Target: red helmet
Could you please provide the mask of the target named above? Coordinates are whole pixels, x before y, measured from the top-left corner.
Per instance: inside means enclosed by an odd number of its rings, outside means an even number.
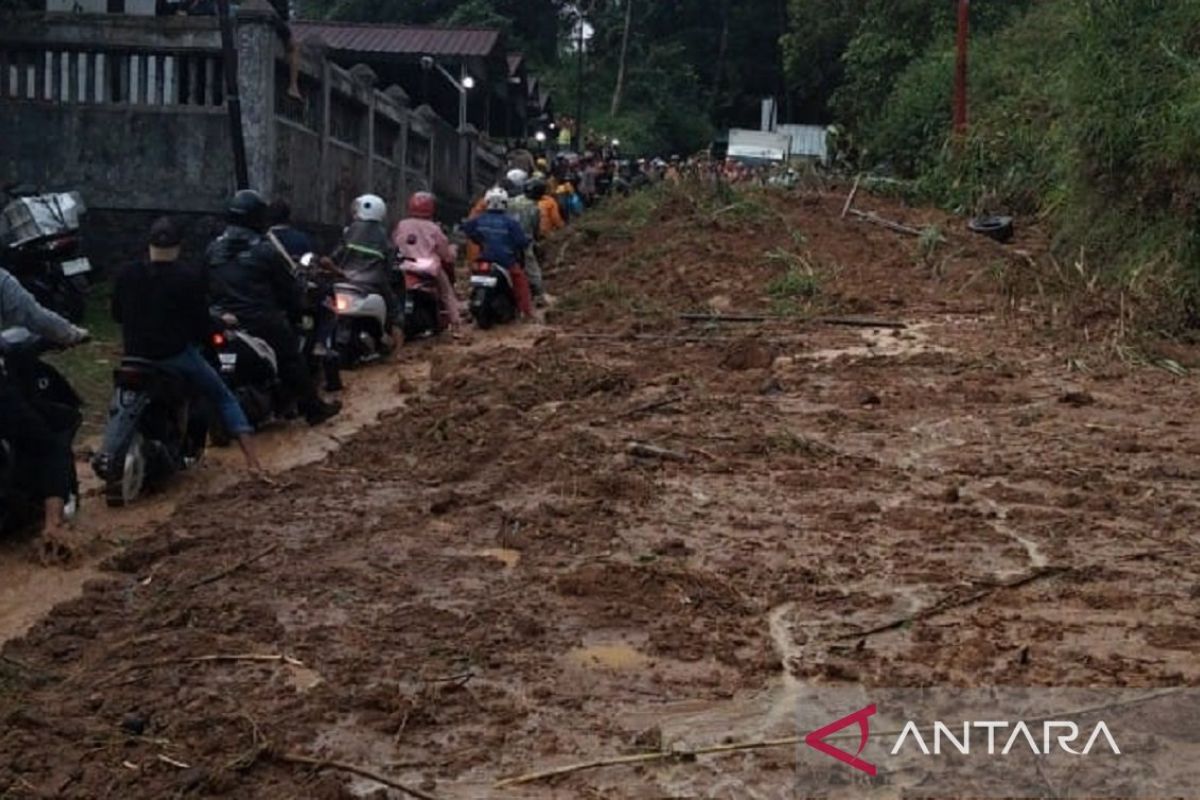
[[[424,219],[431,219],[435,216],[436,202],[435,197],[430,192],[415,192],[409,199],[408,204],[408,210],[409,216]]]

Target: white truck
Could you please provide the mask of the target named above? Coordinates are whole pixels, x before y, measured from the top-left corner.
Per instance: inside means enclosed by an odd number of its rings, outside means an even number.
[[[742,129],[730,129],[727,153],[727,159],[753,164],[772,163],[785,163],[790,157],[791,138],[788,134]]]

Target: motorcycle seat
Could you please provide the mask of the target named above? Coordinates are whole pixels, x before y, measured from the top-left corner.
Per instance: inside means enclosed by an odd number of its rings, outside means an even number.
[[[150,390],[155,388],[182,395],[186,388],[184,380],[175,373],[161,366],[153,360],[135,357],[124,357],[114,373],[114,384],[121,388],[137,390]]]

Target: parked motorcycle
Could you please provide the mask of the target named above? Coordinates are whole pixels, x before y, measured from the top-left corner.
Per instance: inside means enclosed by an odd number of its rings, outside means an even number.
[[[512,322],[517,318],[518,308],[515,289],[510,271],[499,264],[481,261],[474,264],[470,282],[471,286],[470,307],[473,318],[480,329],[487,330],[497,324],[504,324]]]
[[[144,359],[125,357],[114,374],[114,390],[102,447],[91,463],[96,474],[104,483],[106,503],[111,507],[121,507],[133,503],[147,491],[160,488],[174,475],[191,467],[203,455],[207,433],[207,413],[192,398],[190,389],[182,379]]]
[[[77,323],[83,319],[92,270],[91,262],[83,255],[83,241],[80,229],[80,217],[87,211],[78,193],[43,194],[38,195],[18,190],[9,190],[13,199],[5,205],[0,215],[0,262],[46,307]]]
[[[83,401],[63,376],[55,368],[41,360],[40,356],[54,348],[52,344],[22,328],[14,328],[0,332],[0,370],[46,421],[51,429],[59,433],[68,446],[72,446],[81,426]],[[6,533],[33,522],[43,507],[29,484],[30,470],[25,463],[26,455],[18,452],[8,441],[0,439],[0,533]],[[69,478],[70,489],[65,508],[67,518],[71,519],[77,514],[80,502],[79,485],[73,458]]]

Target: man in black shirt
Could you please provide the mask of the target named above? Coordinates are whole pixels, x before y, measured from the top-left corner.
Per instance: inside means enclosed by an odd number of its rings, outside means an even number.
[[[256,191],[242,189],[231,199],[226,230],[209,246],[206,257],[214,302],[224,311],[236,316],[247,332],[266,341],[275,350],[280,380],[297,399],[299,409],[311,425],[319,425],[341,411],[341,403],[321,401],[307,365],[299,350],[300,335],[295,326],[303,313],[303,289],[287,260],[266,237],[269,226],[268,205]]]
[[[151,226],[149,261],[126,267],[115,280],[111,309],[114,320],[121,325],[125,356],[147,359],[179,375],[198,392],[206,396],[220,415],[228,432],[237,439],[251,471],[262,472],[252,441],[253,429],[235,396],[216,371],[203,357],[197,346],[210,332],[206,274],[201,267],[180,261],[182,233],[177,223],[168,218],[160,218]]]

